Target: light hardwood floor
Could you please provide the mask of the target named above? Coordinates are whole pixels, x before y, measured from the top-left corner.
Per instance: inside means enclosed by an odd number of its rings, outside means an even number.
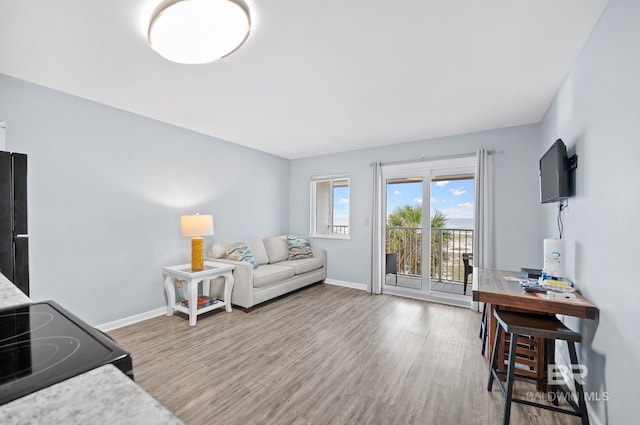
[[[503,399],[496,385],[492,393],[486,391],[488,363],[480,354],[479,314],[472,310],[385,295],[374,296],[358,290],[322,284],[313,286],[245,313],[236,309],[231,313],[219,310],[199,316],[197,326],[189,327],[185,316],[159,317],[112,331],[110,335],[133,354],[136,382],[188,425],[217,424],[500,424],[502,419]],[[514,403],[511,423],[544,425],[578,424],[580,419]],[[521,395],[536,388],[527,384],[516,386]]]

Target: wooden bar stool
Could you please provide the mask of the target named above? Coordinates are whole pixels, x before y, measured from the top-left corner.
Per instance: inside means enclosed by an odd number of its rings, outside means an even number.
[[[463,294],[466,295],[466,293],[468,282],[468,278],[473,272],[473,266],[471,263],[473,260],[473,254],[471,253],[463,253],[462,256],[463,263],[464,267],[464,271],[463,282],[464,286],[463,290]]]
[[[522,399],[514,398],[512,393],[515,376],[529,378],[515,373],[516,353],[518,336],[525,336],[544,338],[548,354],[548,364],[554,364],[554,340],[565,340],[568,345],[571,364],[571,368],[578,364],[575,343],[581,341],[581,335],[568,328],[554,316],[550,316],[494,310],[494,315],[497,321],[496,331],[489,374],[488,391],[492,390],[494,380],[496,380],[505,399],[503,424],[508,425],[510,420],[511,403],[515,402],[581,417],[582,425],[589,425],[583,388],[578,379],[574,379],[577,401],[575,402],[569,390],[559,385],[551,384],[549,385],[556,395],[560,392],[564,395],[563,399],[568,402],[572,410],[557,407],[557,396],[553,406]],[[508,366],[506,371],[498,369],[498,352],[502,333],[500,328],[510,335]],[[499,376],[499,375],[506,375],[506,389]]]

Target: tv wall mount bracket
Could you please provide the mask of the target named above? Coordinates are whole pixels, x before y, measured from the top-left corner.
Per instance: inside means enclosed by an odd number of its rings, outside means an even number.
[[[577,168],[578,166],[578,156],[576,153],[568,158],[568,168],[569,170],[573,170]]]

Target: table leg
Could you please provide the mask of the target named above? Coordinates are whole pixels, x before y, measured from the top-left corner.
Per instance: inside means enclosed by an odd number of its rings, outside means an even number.
[[[234,278],[232,272],[227,272],[224,276],[225,280],[224,295],[225,309],[228,313],[232,311],[231,302],[231,296],[234,283]]]
[[[172,316],[173,314],[175,302],[175,298],[174,279],[170,276],[168,274],[164,274],[165,289],[167,297],[167,309],[166,316]]]
[[[497,325],[493,312],[494,306],[488,303],[487,308],[487,317],[488,335],[487,348],[486,352],[489,360],[492,358],[493,347],[494,337],[495,339],[496,323]]]
[[[197,319],[198,295],[198,284],[199,280],[195,279],[190,279],[192,280],[187,281],[188,289],[187,287],[189,306],[189,326],[195,326]]]
[[[210,289],[211,279],[204,279],[203,281],[202,279],[203,295],[204,296],[210,296]]]

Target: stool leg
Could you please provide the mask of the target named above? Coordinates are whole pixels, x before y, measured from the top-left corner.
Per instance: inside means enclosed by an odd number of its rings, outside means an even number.
[[[465,296],[466,294],[466,293],[468,282],[468,275],[465,269],[465,275],[463,281],[464,286],[463,293]]]
[[[482,335],[482,346],[481,355],[483,355],[484,357],[486,347],[488,331],[488,319],[487,304],[485,303],[483,310],[483,314]]]
[[[545,339],[545,348],[547,360],[546,362],[547,368],[547,376],[549,376],[549,365],[555,365],[555,341],[551,339]],[[558,386],[547,381],[547,392],[549,393],[553,392],[555,396],[552,402],[555,406],[559,406],[559,395]]]
[[[574,380],[577,398],[578,412],[580,414],[582,425],[589,425],[589,421],[588,414],[586,409],[586,405],[584,392],[583,387],[579,379],[574,378]],[[569,352],[571,364],[572,374],[573,372],[573,367],[578,364],[577,355],[575,347],[575,343],[572,341],[567,341]]]
[[[517,334],[511,333],[510,336],[510,346],[508,366],[507,375],[507,387],[506,391],[504,412],[503,421],[503,425],[508,425],[510,421],[510,412],[512,400],[512,395],[514,379],[515,367],[516,361],[517,339]]]
[[[489,378],[487,386],[487,391],[492,391],[493,382],[494,378],[494,370],[497,370],[498,356],[498,349],[500,342],[502,332],[501,331],[501,327],[499,322],[496,327],[496,332],[495,334],[493,350],[491,360],[489,374]]]
[[[482,338],[483,334],[483,330],[485,329],[486,318],[487,314],[487,303],[484,303],[482,314],[480,330],[479,334],[479,338]]]

